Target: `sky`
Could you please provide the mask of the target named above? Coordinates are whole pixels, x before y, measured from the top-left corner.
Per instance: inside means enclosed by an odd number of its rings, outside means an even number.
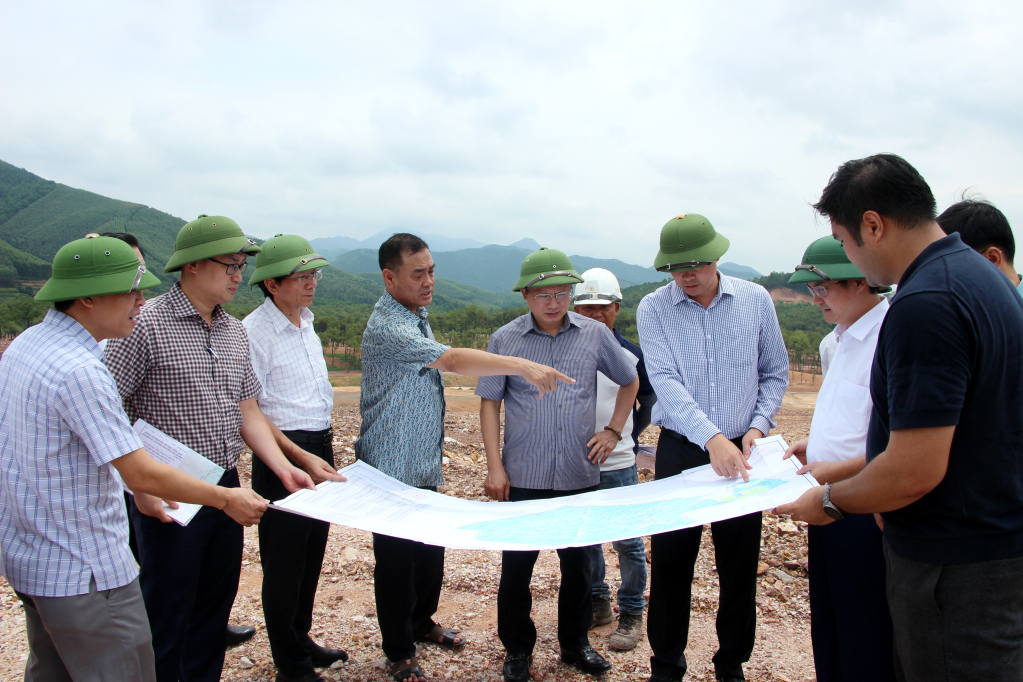
[[[703,214],[732,244],[724,259],[765,271],[792,270],[808,243],[831,232],[810,207],[840,163],[879,152],[900,153],[924,175],[942,210],[966,192],[986,198],[1005,212],[1020,238],[1023,222],[1023,56],[1023,4],[1007,2],[682,2],[416,2],[117,1],[57,2],[0,3],[0,159],[60,183],[159,209],[188,220],[201,213],[228,215],[259,238],[286,231],[311,238],[344,235],[362,239],[382,230],[421,232],[507,244],[526,237],[568,252],[652,265],[662,224],[681,212]]]

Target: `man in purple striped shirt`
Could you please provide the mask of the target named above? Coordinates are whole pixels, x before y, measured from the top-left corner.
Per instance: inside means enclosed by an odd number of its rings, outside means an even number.
[[[521,291],[530,311],[493,333],[488,352],[519,357],[551,366],[577,381],[540,400],[536,389],[518,377],[492,376],[479,379],[476,392],[481,398],[481,425],[488,466],[485,489],[493,499],[513,501],[550,498],[594,490],[600,481],[600,466],[618,443],[640,386],[636,368],[606,325],[567,311],[573,284],[582,281],[564,252],[542,249],[530,254],[522,264],[521,275],[513,290]],[[527,681],[537,632],[529,614],[532,600],[529,585],[538,552],[504,551],[498,599],[498,633],[508,653],[502,673],[507,682]],[[562,575],[559,597],[558,637],[563,661],[586,673],[600,674],[612,666],[590,646],[587,632],[592,622],[591,569],[586,547],[558,549]],[[597,370],[621,387],[609,424],[595,424]],[[503,451],[499,442],[501,401],[506,409]]]

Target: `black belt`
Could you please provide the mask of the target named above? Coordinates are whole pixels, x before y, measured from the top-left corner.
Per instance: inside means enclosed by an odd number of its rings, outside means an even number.
[[[319,444],[331,444],[333,440],[333,433],[332,429],[317,431],[282,431],[289,439],[296,443]]]

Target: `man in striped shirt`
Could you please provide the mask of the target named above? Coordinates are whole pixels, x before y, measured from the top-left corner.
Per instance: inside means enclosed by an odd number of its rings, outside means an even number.
[[[748,478],[750,450],[753,440],[767,435],[787,387],[788,359],[772,301],[764,287],[718,273],[716,264],[730,244],[703,215],[684,214],[672,219],[662,228],[655,268],[670,273],[674,281],[646,296],[637,309],[637,324],[648,375],[659,400],[653,409],[653,423],[662,426],[656,457],[656,478],[662,479],[708,463],[719,476]],[[750,658],[755,640],[756,579],[761,535],[761,512],[711,524],[721,594],[717,622],[719,649],[713,659],[716,678],[724,682],[744,681],[742,664]],[[651,587],[648,616],[648,636],[653,653],[651,682],[680,681],[687,668],[685,653],[688,636],[691,586],[703,528],[697,527],[652,536]]]
[[[0,568],[24,604],[30,652],[25,671],[25,680],[155,680],[154,657],[150,629],[138,581],[138,571],[128,547],[128,524],[118,475],[134,491],[217,507],[245,526],[257,522],[267,504],[252,491],[211,486],[150,458],[124,413],[114,380],[103,364],[100,340],[131,335],[143,299],[141,291],[160,282],[140,264],[132,247],[116,239],[91,235],[63,246],[54,258],[51,277],[35,298],[55,304],[41,323],[26,330],[11,344],[0,361]]]
[[[488,466],[485,490],[493,499],[513,501],[550,498],[595,490],[600,482],[600,467],[621,439],[640,385],[635,366],[606,325],[567,311],[573,284],[583,281],[563,252],[542,248],[526,257],[514,291],[521,291],[530,311],[494,332],[487,351],[549,365],[575,379],[575,384],[562,386],[553,396],[541,397],[535,388],[516,377],[493,376],[480,378],[476,392],[481,398],[481,425]],[[504,551],[498,598],[498,633],[507,651],[503,672],[506,682],[527,681],[537,632],[530,616],[532,599],[529,585],[538,551]],[[559,548],[562,578],[559,596],[558,636],[562,660],[589,674],[600,674],[612,665],[590,646],[587,633],[593,618],[591,590],[592,574],[587,547]],[[621,387],[609,423],[595,424],[598,370]],[[506,409],[503,449],[499,441],[501,401]]]

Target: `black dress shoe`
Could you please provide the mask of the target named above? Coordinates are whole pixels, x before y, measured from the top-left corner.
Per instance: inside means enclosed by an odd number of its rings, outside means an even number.
[[[504,663],[502,673],[505,682],[528,682],[531,678],[530,671],[530,667],[532,663],[532,655],[519,653],[517,654],[508,654]]]
[[[306,649],[310,654],[312,662],[315,667],[325,667],[330,665],[337,661],[347,662],[349,656],[344,650],[328,648],[313,644],[315,645]]]
[[[256,634],[256,629],[251,626],[238,626],[228,625],[226,629],[226,646],[236,646],[249,640]]]
[[[589,645],[579,650],[561,649],[561,660],[567,664],[572,665],[582,672],[593,675],[598,675],[611,669],[612,665]]]

